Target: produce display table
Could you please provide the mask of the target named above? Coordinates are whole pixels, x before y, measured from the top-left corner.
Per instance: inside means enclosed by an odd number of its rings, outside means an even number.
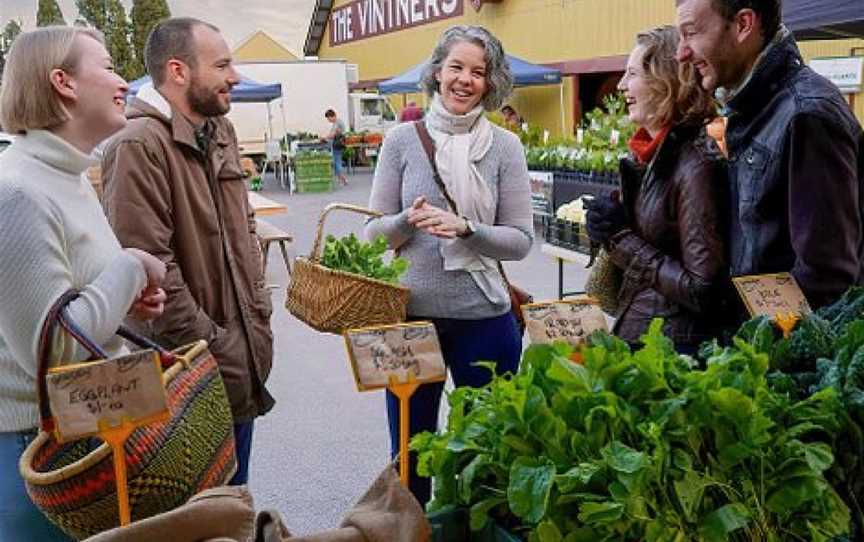
[[[280,203],[265,197],[255,192],[249,191],[248,196],[249,203],[256,215],[257,216],[267,216],[276,214],[287,213],[287,207]]]
[[[567,296],[571,296],[585,294],[584,290],[580,290],[565,292],[564,287],[564,262],[581,264],[584,266],[588,261],[588,256],[584,254],[553,245],[545,242],[541,247],[541,252],[557,260],[558,268],[558,298],[562,299]]]

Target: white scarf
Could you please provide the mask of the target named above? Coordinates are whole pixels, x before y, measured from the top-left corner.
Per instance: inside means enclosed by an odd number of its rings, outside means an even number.
[[[445,109],[439,94],[435,94],[425,122],[436,147],[435,161],[442,180],[462,216],[479,223],[490,225],[495,224],[497,203],[491,188],[477,168],[477,163],[484,158],[491,147],[493,138],[492,124],[483,115],[483,108],[479,105],[465,115],[454,115]],[[497,268],[496,260],[473,251],[461,239],[441,241],[440,249],[446,271],[463,270],[468,272],[490,302],[494,304],[505,304],[510,300]]]

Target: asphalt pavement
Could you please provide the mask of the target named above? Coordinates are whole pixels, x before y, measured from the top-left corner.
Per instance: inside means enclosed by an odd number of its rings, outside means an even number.
[[[361,496],[389,461],[389,441],[383,391],[357,392],[343,341],[339,336],[318,333],[293,317],[284,307],[286,287],[289,280],[278,247],[270,247],[266,278],[271,286],[274,310],[271,322],[274,333],[274,363],[267,386],[278,402],[270,413],[256,421],[251,462],[250,485],[257,509],[277,510],[293,534],[307,534],[337,527],[344,513]],[[295,236],[290,255],[309,255],[320,215],[328,203],[341,202],[367,206],[373,174],[367,169],[358,169],[349,178],[349,185],[322,194],[288,194],[271,176],[265,179],[262,195],[285,204],[289,212],[263,218]],[[538,231],[534,246],[525,260],[504,265],[510,280],[532,293],[536,300],[554,299],[557,294],[557,262],[540,252],[542,232]],[[339,236],[352,232],[361,233],[364,216],[337,211],[328,217],[324,232]],[[584,264],[565,264],[565,290],[580,289],[586,277]]]

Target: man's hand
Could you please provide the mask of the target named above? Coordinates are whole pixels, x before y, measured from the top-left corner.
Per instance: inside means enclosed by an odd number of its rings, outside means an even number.
[[[597,198],[585,202],[587,210],[586,219],[586,228],[589,238],[596,243],[605,244],[615,235],[629,226],[624,206],[617,199],[617,193],[607,198]]]
[[[414,202],[408,214],[408,223],[422,230],[431,235],[444,239],[453,239],[464,234],[467,228],[467,224],[463,218],[452,213],[431,205],[426,202],[424,197],[419,197]]]
[[[161,288],[147,288],[141,295],[132,305],[129,312],[130,316],[141,321],[150,321],[160,316],[164,311],[164,305],[167,298],[166,292]]]
[[[147,279],[147,283],[146,290],[151,290],[161,287],[166,275],[166,266],[161,260],[144,251],[134,248],[126,248],[126,252],[136,257],[142,263]]]

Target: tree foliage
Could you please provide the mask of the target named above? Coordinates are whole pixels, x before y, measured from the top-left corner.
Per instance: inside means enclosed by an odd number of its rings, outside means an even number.
[[[5,58],[8,52],[12,42],[22,31],[22,26],[19,20],[9,20],[0,34],[0,76],[2,76],[3,70],[5,63]]]
[[[66,25],[66,22],[56,0],[39,0],[36,19],[37,21],[37,26]]]
[[[120,0],[76,0],[80,18],[84,20],[86,24],[101,31],[104,35],[107,48],[113,60],[116,72],[128,80],[132,80],[139,77],[143,74],[143,62],[138,58],[132,45],[132,25]]]
[[[166,0],[134,0],[131,11],[132,29],[132,43],[134,52],[142,67],[143,72],[144,56],[144,48],[150,32],[157,23],[171,16]]]

